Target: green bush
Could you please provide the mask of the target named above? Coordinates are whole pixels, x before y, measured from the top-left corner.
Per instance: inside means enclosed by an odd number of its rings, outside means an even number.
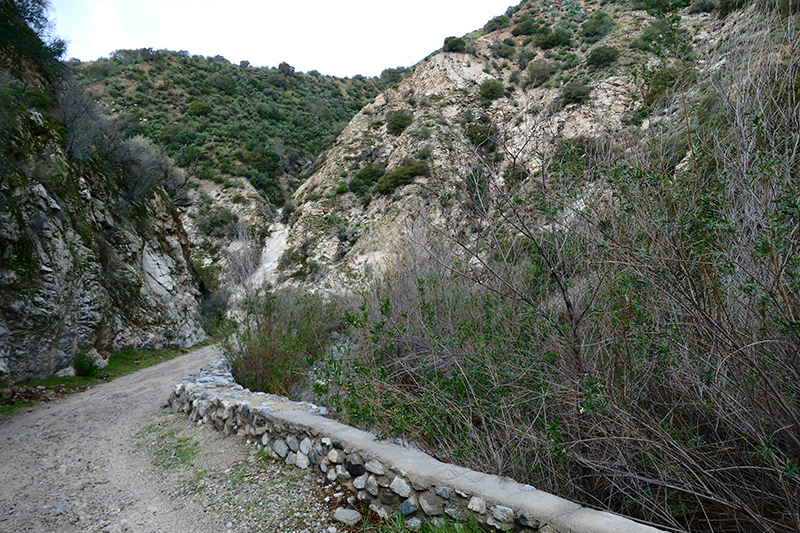
[[[479,93],[482,98],[487,101],[491,101],[500,97],[503,96],[505,90],[502,82],[498,80],[492,79],[483,82],[480,88]]]
[[[551,78],[554,73],[558,70],[556,65],[552,62],[543,59],[539,59],[530,63],[527,69],[527,73],[526,86],[539,87]]]
[[[73,367],[77,376],[84,377],[95,377],[100,368],[95,358],[83,352],[78,352],[73,359]]]
[[[571,82],[564,86],[562,93],[562,103],[566,105],[574,103],[578,104],[582,104],[590,99],[590,89],[585,84],[578,82]]]
[[[667,13],[675,9],[680,9],[688,6],[691,0],[633,0],[633,9],[643,9],[648,11],[652,15],[656,15],[659,13]]]
[[[602,45],[594,48],[587,59],[587,65],[600,68],[613,64],[618,58],[620,53],[615,47]]]
[[[394,135],[400,135],[413,121],[413,115],[411,112],[404,110],[395,110],[397,111],[392,111],[387,114],[387,132]]]
[[[284,289],[275,293],[257,293],[246,300],[243,309],[243,326],[221,342],[225,354],[231,366],[231,371],[238,383],[250,389],[289,396],[295,392],[295,386],[303,381],[310,366],[322,356],[333,334],[341,325],[341,313],[337,304],[312,293],[303,293]]]
[[[572,44],[570,36],[566,30],[560,28],[555,31],[539,38],[537,41],[537,45],[544,50],[565,46],[569,46]]]
[[[463,39],[453,36],[445,38],[443,48],[443,52],[465,52],[466,48],[466,43]]]
[[[670,30],[670,26],[668,21],[664,19],[657,19],[643,30],[642,35],[631,43],[630,47],[643,50],[650,50],[653,42],[662,35],[667,35]]]
[[[716,4],[715,0],[694,0],[690,8],[689,13],[692,14],[703,13],[712,11],[716,8]]]
[[[488,22],[487,22],[483,29],[484,33],[490,33],[499,29],[509,26],[510,22],[510,18],[506,15],[502,15],[495,17]]]
[[[610,32],[614,24],[613,18],[608,14],[602,11],[597,11],[591,15],[589,19],[584,22],[581,27],[581,33],[583,40],[589,43],[593,43],[598,41]]]
[[[533,19],[528,18],[516,25],[512,31],[512,35],[516,36],[525,35],[531,35],[537,32],[540,26],[536,24]]]
[[[385,173],[378,181],[376,185],[376,191],[381,194],[387,194],[392,191],[397,187],[411,183],[415,177],[429,174],[429,169],[428,164],[424,161],[407,157],[393,170]]]
[[[198,100],[196,100],[190,103],[188,110],[189,115],[194,116],[204,116],[209,114],[212,110],[212,106],[205,102]]]
[[[491,48],[495,57],[497,57],[505,59],[509,59],[513,57],[516,51],[514,46],[509,45],[505,43],[495,43]]]

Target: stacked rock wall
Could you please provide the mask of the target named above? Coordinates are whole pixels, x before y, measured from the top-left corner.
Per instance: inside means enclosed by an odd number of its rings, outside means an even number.
[[[251,392],[236,384],[226,367],[223,359],[176,384],[168,402],[174,411],[186,413],[193,422],[211,425],[227,434],[239,434],[267,449],[281,459],[302,469],[321,471],[329,480],[338,482],[352,491],[351,503],[361,502],[383,518],[401,512],[410,528],[418,527],[425,520],[449,517],[463,521],[471,516],[497,530],[548,533],[653,533],[660,531],[613,514],[592,510],[506,478],[482,473],[438,461],[424,453],[394,444],[376,440],[375,436],[324,417],[325,409],[308,403],[296,403],[279,396]],[[352,510],[341,509],[337,514],[342,521],[359,519]]]

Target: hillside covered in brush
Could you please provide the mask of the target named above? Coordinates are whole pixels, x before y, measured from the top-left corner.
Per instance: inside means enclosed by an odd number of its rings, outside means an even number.
[[[254,68],[245,61],[236,66],[220,56],[206,57],[163,50],[116,50],[109,58],[87,63],[73,62],[69,64],[88,93],[114,118],[125,120],[135,132],[141,133],[162,149],[193,177],[221,182],[239,177],[248,179],[272,204],[281,205],[297,186],[300,175],[309,169],[319,153],[326,148],[361,107],[405,74],[405,69],[387,69],[380,78],[353,77],[343,79],[322,75],[315,71],[303,74],[284,62],[275,68]]]
[[[800,342],[798,324],[800,309],[800,48],[796,1],[630,1],[526,0],[470,35],[445,39],[442,49],[414,67],[413,73],[363,107],[321,157],[318,169],[295,191],[287,249],[280,263],[285,283],[329,294],[315,304],[280,292],[258,308],[245,341],[229,351],[241,381],[253,385],[263,376],[289,390],[312,371],[310,385],[335,414],[384,436],[400,437],[446,460],[510,477],[567,497],[677,531],[796,531],[800,529]],[[307,349],[299,359],[281,349],[303,334],[305,339],[334,338],[336,350]]]

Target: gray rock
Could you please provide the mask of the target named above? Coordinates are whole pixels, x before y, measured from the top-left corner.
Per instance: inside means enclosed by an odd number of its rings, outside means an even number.
[[[291,451],[296,452],[299,450],[299,444],[296,438],[292,435],[288,435],[286,438],[286,443],[289,448]]]
[[[538,520],[529,520],[526,516],[522,515],[514,516],[514,523],[519,526],[526,527],[534,529],[538,529],[540,524]]]
[[[359,490],[363,490],[366,486],[367,480],[369,478],[369,474],[366,473],[362,475],[355,478],[353,482],[353,486],[357,489]]]
[[[423,523],[421,519],[417,517],[411,517],[406,520],[405,525],[409,530],[415,531],[421,529],[422,523]]]
[[[468,509],[480,514],[486,513],[486,502],[481,497],[473,496],[470,500],[468,505]]]
[[[448,499],[450,498],[450,487],[446,486],[436,486],[434,490],[436,495],[440,496],[441,498]]]
[[[340,464],[344,462],[346,455],[343,450],[334,448],[330,450],[327,457],[330,462],[336,464]]]
[[[389,517],[389,512],[381,505],[374,502],[370,504],[369,509],[376,513],[382,520],[386,521]]]
[[[368,492],[373,496],[378,496],[379,492],[379,486],[374,476],[369,476],[366,482],[365,487]]]
[[[311,450],[311,443],[310,438],[306,437],[300,442],[299,449],[304,454],[308,455]]]
[[[453,504],[447,504],[445,507],[445,513],[452,518],[459,521],[465,521],[468,517],[466,511],[461,507],[457,505]]]
[[[402,497],[406,498],[411,494],[411,489],[407,482],[403,479],[398,476],[395,476],[389,487],[393,492]]]
[[[514,516],[514,513],[512,509],[508,507],[499,505],[495,505],[492,509],[492,514],[495,519],[501,522],[507,522],[512,520]]]
[[[340,507],[335,510],[334,515],[334,519],[345,524],[349,526],[353,526],[361,520],[361,516],[359,512],[351,509],[345,509]]]
[[[381,476],[386,473],[386,469],[384,465],[380,462],[376,460],[369,460],[364,466],[366,470],[376,475]]]
[[[419,504],[424,513],[429,516],[437,516],[442,514],[445,501],[444,499],[429,491],[425,491],[419,495]]]
[[[417,506],[413,504],[410,500],[405,500],[400,504],[399,509],[401,513],[406,516],[412,515],[418,508]]]
[[[282,458],[286,458],[289,449],[286,443],[283,439],[277,439],[273,444],[272,448],[276,455]]]
[[[295,458],[295,462],[298,467],[302,469],[306,469],[310,466],[310,462],[308,456],[302,452],[298,452]]]

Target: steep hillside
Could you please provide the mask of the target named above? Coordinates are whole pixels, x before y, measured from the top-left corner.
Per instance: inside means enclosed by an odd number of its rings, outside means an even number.
[[[134,130],[146,136],[163,149],[194,178],[224,183],[237,178],[247,179],[272,203],[280,206],[296,187],[300,176],[364,104],[404,74],[404,69],[387,69],[381,78],[356,77],[341,79],[312,72],[303,74],[284,62],[276,68],[251,67],[246,61],[234,66],[222,57],[205,57],[164,50],[116,50],[109,58],[87,63],[70,62],[84,87],[112,117],[128,121]]]
[[[305,363],[280,350],[305,331],[347,331],[329,354],[309,353],[314,392],[340,417],[384,435],[404,439],[441,457],[677,531],[799,531],[800,317],[800,7],[795,1],[525,1],[473,35],[445,40],[444,49],[415,67],[413,74],[363,108],[321,158],[319,168],[295,193],[287,251],[281,261],[283,284],[310,287],[323,294],[315,308],[285,292],[263,302],[242,345],[256,350],[230,350],[242,381],[284,373],[284,388],[296,382]],[[314,328],[301,322],[314,308]],[[337,316],[335,294],[345,294]],[[671,3],[680,10],[660,15]]]
[[[145,139],[135,138],[123,141],[113,127],[92,113],[92,108],[62,73],[52,54],[14,11],[18,4],[4,2],[2,22],[3,37],[14,35],[9,28],[25,37],[6,40],[0,54],[0,125],[2,129],[0,197],[0,382],[42,378],[70,369],[75,355],[81,351],[102,359],[126,347],[190,346],[206,336],[198,322],[198,292],[193,288],[187,237],[174,206],[164,187],[172,188],[182,177],[179,171]]]
[[[439,224],[456,233],[469,230],[476,178],[488,171],[532,193],[540,176],[547,173],[551,156],[602,150],[611,161],[639,148],[648,138],[653,124],[676,114],[670,99],[681,88],[691,91],[689,106],[703,98],[691,85],[715,63],[716,46],[735,28],[739,13],[720,20],[718,11],[695,6],[684,8],[679,22],[634,9],[622,2],[524,2],[488,23],[483,31],[445,43],[445,48],[416,66],[413,75],[375,98],[350,123],[322,157],[322,166],[296,191],[290,248],[282,264],[287,276],[300,279],[313,274],[312,279],[335,286],[360,283],[370,272],[385,270],[405,248],[404,239],[415,220]],[[667,57],[666,39],[680,39],[687,50],[684,58]],[[674,167],[686,153],[686,144],[663,147],[670,165]],[[574,191],[577,197],[592,188]]]

